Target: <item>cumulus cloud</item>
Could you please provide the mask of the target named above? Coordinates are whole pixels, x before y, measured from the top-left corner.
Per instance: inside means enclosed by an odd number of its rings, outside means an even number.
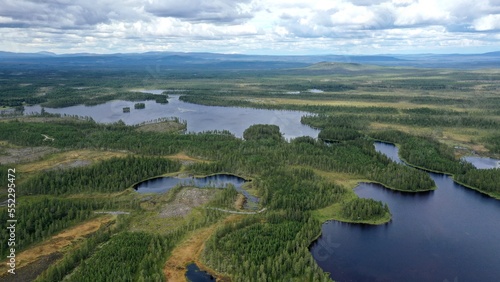
[[[500,30],[500,14],[489,14],[489,15],[481,17],[477,19],[473,22],[473,26],[475,30],[480,31],[487,31]]]
[[[114,20],[121,21],[128,21],[141,17],[136,1],[127,0],[120,2],[109,0],[94,2],[82,0],[75,1],[57,0],[38,1],[28,0],[4,0],[0,8],[0,23],[4,23],[1,18],[28,28],[39,28],[48,27],[60,29],[86,29],[102,23],[109,23]]]
[[[281,25],[289,26],[291,30],[305,30],[304,24],[308,24],[316,30],[322,29],[320,27],[330,28],[341,26],[350,30],[357,30],[376,29],[385,30],[394,28],[432,26],[437,25],[445,27],[452,31],[456,31],[458,27],[470,27],[475,24],[480,24],[477,20],[483,16],[500,9],[500,1],[476,0],[478,1],[446,0],[439,1],[429,0],[356,1],[333,1],[323,6],[312,6],[308,9],[294,14],[284,13],[281,18]],[[323,29],[326,37],[332,32],[328,29]]]
[[[149,22],[138,22],[127,24],[117,23],[110,25],[101,25],[98,29],[103,34],[107,34],[111,32],[121,32],[121,37],[138,38],[156,38],[160,39],[171,38],[186,38],[195,39],[222,40],[229,37],[252,36],[259,34],[259,32],[254,26],[246,24],[238,25],[229,25],[223,28],[207,23],[194,23],[188,22],[174,18],[159,18]]]
[[[84,0],[3,0],[0,9],[0,50],[25,51],[48,50],[58,52],[120,52],[162,50],[190,51],[232,52],[319,53],[366,53],[406,50],[425,51],[436,46],[447,48],[497,47],[500,29],[500,0],[327,0],[321,1],[299,0],[127,0],[120,1],[106,0],[92,2]]]
[[[174,0],[153,0],[144,7],[146,11],[160,17],[169,17],[183,19],[188,21],[219,23],[240,23],[252,18],[253,8],[251,4],[251,0],[214,0],[210,1],[202,0],[186,0],[182,1]]]

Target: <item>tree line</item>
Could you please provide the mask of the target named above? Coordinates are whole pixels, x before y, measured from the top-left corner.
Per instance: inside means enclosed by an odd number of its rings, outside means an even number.
[[[170,172],[179,171],[181,164],[178,162],[158,157],[142,157],[128,156],[123,158],[112,158],[88,167],[83,167],[61,170],[49,171],[38,175],[29,179],[20,186],[19,193],[23,195],[45,194],[58,195],[62,195],[91,192],[108,193],[121,191],[142,180],[155,176]]]
[[[68,199],[62,199],[43,197],[42,198],[32,199],[23,198],[23,200],[17,203],[15,216],[19,219],[16,226],[16,247],[17,252],[27,248],[33,244],[46,239],[60,231],[89,218],[93,216],[93,211],[112,205],[109,203],[107,204],[103,201]],[[7,243],[9,236],[7,229],[2,229],[0,233],[0,240]],[[6,244],[0,244],[0,255],[6,256],[10,246]],[[0,220],[7,223],[8,215],[6,208],[2,208],[0,214]]]
[[[455,180],[468,186],[489,194],[498,195],[500,188],[498,180],[500,180],[500,169],[491,169],[487,170],[477,169],[470,163],[463,160],[457,160],[454,155],[452,148],[429,138],[415,136],[398,131],[381,131],[370,134],[373,138],[400,144],[400,156],[408,163],[424,169],[445,173],[453,175]]]
[[[401,165],[392,164],[390,160],[375,151],[370,140],[360,138],[332,145],[302,137],[290,142],[277,142],[269,138],[254,140],[241,140],[226,132],[209,132],[194,134],[180,134],[149,132],[135,132],[134,127],[118,124],[101,126],[91,122],[81,122],[68,121],[60,124],[27,123],[15,122],[3,123],[0,127],[0,133],[16,127],[12,134],[6,135],[6,139],[15,144],[24,145],[40,145],[44,144],[41,134],[46,134],[56,139],[49,144],[56,147],[85,148],[127,150],[138,154],[153,155],[164,155],[173,154],[183,151],[190,155],[212,160],[212,164],[199,164],[197,169],[207,172],[227,172],[245,175],[250,175],[262,173],[272,168],[284,167],[290,164],[310,166],[322,170],[361,174],[396,189],[405,190],[414,185],[411,190],[420,190],[431,189],[433,184],[428,175]],[[103,186],[97,182],[100,178],[82,177],[93,168],[81,168],[81,170],[72,170],[64,173],[77,173],[76,178],[82,184],[72,183],[62,173],[50,172],[45,176],[38,176],[38,185],[44,186],[41,191],[54,190],[63,183],[69,188],[59,188],[63,190],[72,189],[85,191],[107,189],[101,191],[115,191],[126,187],[124,182],[114,183],[109,180],[102,180],[110,183]],[[130,185],[135,181],[140,181],[142,176],[149,177],[177,169],[179,165],[160,172],[153,163],[143,164],[144,169],[130,167],[126,169],[119,159],[115,161],[118,163],[101,168],[109,175],[115,175]],[[131,175],[119,172],[112,166],[123,167],[124,171],[134,170]],[[33,186],[33,182],[28,181],[26,191],[40,191]],[[315,125],[331,124],[331,120],[323,121],[318,119]],[[357,127],[355,120],[351,127]],[[43,178],[48,186],[41,183]],[[146,165],[151,173],[146,172]]]
[[[114,236],[93,255],[88,259],[80,263],[79,267],[71,275],[67,277],[67,281],[75,281],[79,282],[88,281],[107,281],[111,279],[115,281],[165,281],[165,278],[161,270],[164,262],[167,249],[171,249],[174,245],[161,236],[142,232],[123,232]]]
[[[343,205],[341,212],[342,216],[348,219],[356,221],[357,220],[367,220],[376,219],[385,215],[389,213],[389,209],[387,205],[382,203],[382,202],[371,199],[360,198],[356,198]]]
[[[497,197],[500,198],[500,169],[496,168],[491,169],[473,169],[468,171],[463,174],[458,174],[454,176],[455,180],[468,186],[479,189],[478,190]]]
[[[435,171],[453,174],[460,174],[465,172],[474,168],[472,164],[464,161],[457,161],[454,155],[453,148],[427,137],[417,137],[400,131],[391,130],[387,131],[372,132],[370,136],[376,139],[393,143],[397,143],[401,145],[399,152],[400,156],[408,163],[416,166]]]
[[[250,216],[232,225],[226,225],[219,229],[207,240],[203,254],[204,261],[215,270],[230,275],[233,281],[331,281],[327,273],[322,272],[307,249],[310,243],[320,231],[320,223],[311,218],[310,214],[297,211],[286,210],[267,213],[261,216]]]

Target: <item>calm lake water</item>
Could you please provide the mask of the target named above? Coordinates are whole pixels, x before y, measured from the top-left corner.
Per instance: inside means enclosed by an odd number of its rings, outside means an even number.
[[[187,268],[186,277],[188,281],[193,282],[201,282],[216,281],[216,279],[205,271],[201,271],[197,265],[193,263],[192,263],[187,266]]]
[[[489,169],[498,167],[500,160],[495,159],[491,158],[481,157],[467,156],[462,158],[464,159],[464,160],[473,164],[476,168],[481,169]]]
[[[96,122],[105,123],[110,123],[122,120],[125,124],[132,125],[164,117],[177,117],[183,120],[187,121],[187,132],[201,132],[211,130],[227,130],[238,137],[242,137],[245,129],[254,124],[271,124],[278,125],[281,131],[286,139],[294,138],[302,136],[310,136],[316,138],[319,131],[310,127],[300,123],[301,116],[309,114],[305,112],[296,111],[272,110],[232,107],[207,106],[188,103],[179,100],[179,95],[169,95],[168,104],[160,104],[153,101],[142,101],[145,105],[145,109],[133,109],[136,102],[124,101],[112,101],[102,104],[94,106],[87,106],[81,105],[62,108],[45,108],[46,112],[73,115],[92,117]],[[36,113],[41,111],[41,106],[32,106],[30,107],[25,107],[25,114]],[[130,113],[123,113],[123,107],[130,107]],[[163,90],[146,91],[155,94],[161,93]]]
[[[390,143],[380,142],[376,142],[374,143],[375,149],[376,151],[385,155],[389,158],[394,162],[401,164],[405,164],[404,163],[399,157],[399,148],[398,148],[394,145]]]
[[[223,174],[218,174],[205,177],[187,177],[183,178],[175,177],[161,177],[147,180],[138,184],[134,187],[139,193],[164,193],[177,185],[186,185],[198,187],[205,187],[224,188],[231,184],[235,187],[235,189],[245,195],[250,202],[256,203],[258,202],[258,198],[251,195],[245,190],[241,186],[248,181],[238,176]]]
[[[451,177],[440,174],[429,173],[439,189],[422,193],[406,193],[389,190],[380,185],[363,183],[354,190],[359,197],[375,199],[387,203],[393,216],[390,223],[379,226],[371,226],[330,221],[322,226],[322,236],[311,247],[311,251],[318,264],[337,281],[499,281],[500,273],[500,201],[494,199],[454,183]],[[393,145],[376,142],[376,149],[392,158],[397,157],[397,148]]]

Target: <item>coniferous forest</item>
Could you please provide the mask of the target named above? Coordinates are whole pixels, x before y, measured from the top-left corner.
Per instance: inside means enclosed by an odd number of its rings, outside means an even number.
[[[16,110],[0,116],[0,173],[2,187],[8,187],[8,168],[15,168],[16,216],[18,220],[16,254],[28,253],[38,246],[57,249],[57,258],[38,268],[34,281],[159,281],[174,280],[177,271],[184,275],[187,264],[193,262],[223,281],[331,281],[330,275],[318,266],[308,248],[320,236],[324,219],[335,219],[358,224],[387,223],[391,218],[391,207],[380,201],[358,197],[353,189],[360,182],[378,183],[391,190],[411,195],[436,190],[436,184],[426,171],[449,174],[457,182],[493,197],[500,198],[500,169],[478,169],[460,158],[473,153],[499,158],[499,100],[494,91],[499,84],[500,74],[467,71],[445,74],[430,70],[387,68],[378,73],[360,66],[358,70],[318,68],[247,71],[199,71],[195,77],[190,71],[166,71],[145,86],[143,74],[134,70],[69,70],[63,73],[55,69],[47,70],[57,75],[52,82],[37,76],[45,71],[35,69],[23,75],[7,75],[15,71],[2,67],[0,87],[0,107]],[[37,105],[49,109],[80,105],[96,105],[116,100],[135,102],[135,113],[147,115],[150,103],[165,104],[174,94],[180,101],[202,105],[305,112],[297,122],[318,130],[318,136],[297,136],[286,140],[279,125],[257,123],[246,128],[240,138],[228,130],[210,130],[199,132],[179,132],[179,128],[186,128],[186,123],[172,117],[169,122],[180,126],[150,122],[127,124],[122,120],[110,123],[97,122],[91,117],[51,114],[44,109],[39,114],[23,115],[22,108]],[[139,182],[158,177],[200,177],[215,174],[238,176],[246,179],[241,189],[259,200],[253,202],[231,184],[224,188],[196,188],[189,184],[177,185],[164,194],[141,194],[134,189]],[[403,164],[397,163],[374,149],[375,140],[397,144]],[[72,230],[89,232],[58,249],[55,239]],[[9,206],[1,206],[0,221],[7,222]],[[160,95],[136,91],[142,89],[168,89]],[[9,245],[1,243],[0,254],[4,257],[10,253]],[[0,242],[6,242],[10,235],[4,227],[0,233]],[[8,199],[7,191],[1,191],[2,202]],[[106,223],[89,226],[105,218]],[[38,260],[34,259],[27,264],[38,265]],[[320,94],[309,89],[323,89]],[[466,95],[474,89],[476,96]]]

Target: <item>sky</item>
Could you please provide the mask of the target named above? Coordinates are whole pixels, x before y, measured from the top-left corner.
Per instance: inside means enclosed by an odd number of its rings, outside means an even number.
[[[94,1],[82,0],[0,0],[0,51],[31,52],[48,51],[56,53],[121,53],[159,51],[292,55],[337,54],[401,54],[424,53],[480,53],[500,50],[500,0],[266,0],[123,0],[119,1],[109,0]]]

